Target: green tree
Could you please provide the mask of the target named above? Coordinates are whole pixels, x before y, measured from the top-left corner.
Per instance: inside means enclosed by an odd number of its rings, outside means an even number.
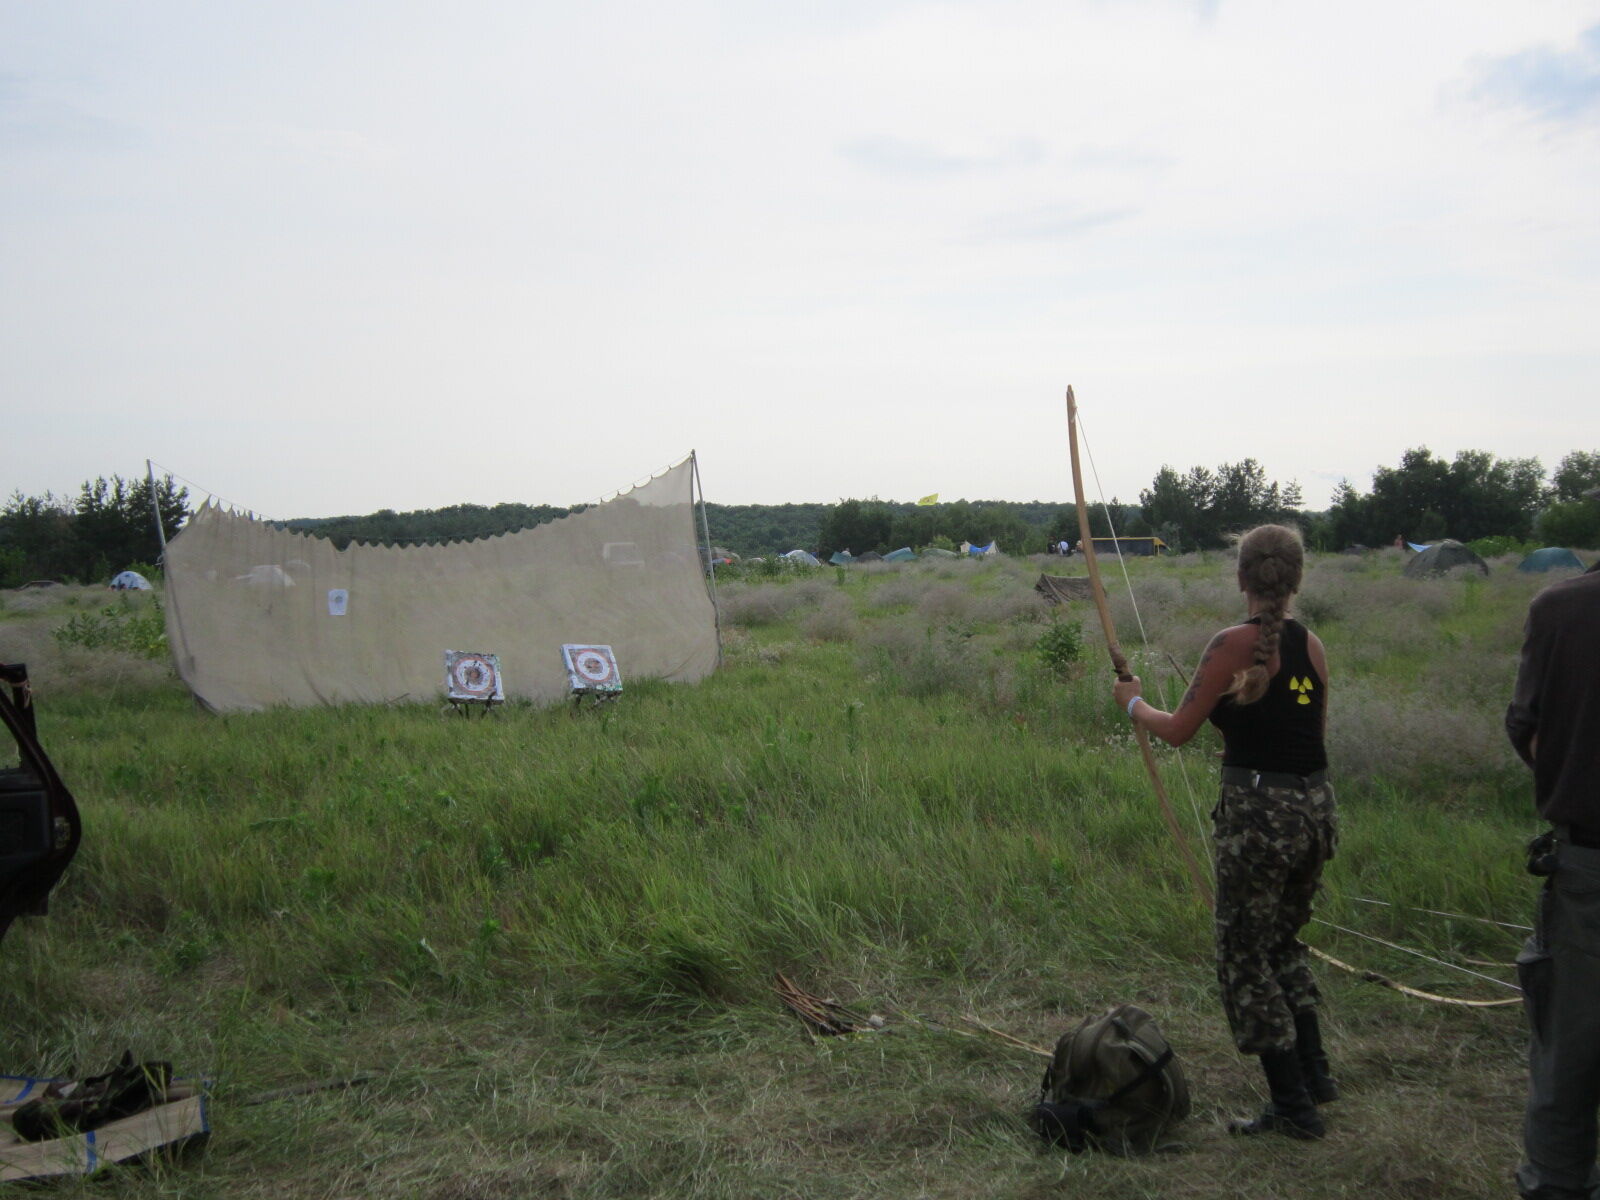
[[[1556,501],[1541,512],[1535,523],[1536,537],[1542,544],[1594,550],[1600,549],[1600,500],[1582,499],[1571,501]]]
[[[1177,550],[1180,540],[1194,539],[1198,543],[1203,522],[1204,508],[1209,501],[1210,483],[1200,488],[1193,486],[1200,468],[1196,468],[1187,476],[1181,476],[1170,465],[1162,465],[1150,487],[1140,492],[1140,501],[1145,519],[1153,528],[1163,531],[1160,536]]]
[[[78,550],[70,501],[47,492],[40,496],[26,496],[15,490],[0,512],[0,546],[10,551],[7,570],[11,581],[4,586],[12,586],[36,578],[62,579],[77,576]]]
[[[883,552],[894,547],[887,546],[893,526],[893,515],[887,505],[876,499],[865,501],[847,498],[824,513],[819,532],[819,555],[825,559],[841,549],[858,555],[870,551]]]
[[[1140,493],[1143,522],[1129,521],[1127,531],[1155,532],[1175,548],[1184,545],[1215,547],[1226,544],[1227,536],[1257,524],[1294,518],[1303,502],[1298,483],[1284,485],[1268,480],[1261,464],[1251,457],[1236,463],[1223,463],[1215,472],[1197,465],[1181,476],[1170,466],[1164,464],[1149,488]]]
[[[152,505],[152,489],[148,478],[130,482],[115,474],[109,481],[104,476],[83,484],[75,506],[73,524],[77,547],[77,575],[88,580],[118,570],[135,561],[155,562],[161,554],[161,542],[156,527],[157,508],[167,537],[175,535],[189,515],[186,488],[179,487],[168,477],[156,485]]]
[[[1600,487],[1600,451],[1571,451],[1563,458],[1552,476],[1553,500],[1560,502],[1573,502],[1585,499],[1588,492]]]

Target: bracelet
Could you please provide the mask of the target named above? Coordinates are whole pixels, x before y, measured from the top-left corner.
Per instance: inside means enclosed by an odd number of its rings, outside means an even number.
[[[1143,696],[1134,696],[1128,703],[1126,707],[1127,715],[1132,719],[1134,706],[1143,700]]]

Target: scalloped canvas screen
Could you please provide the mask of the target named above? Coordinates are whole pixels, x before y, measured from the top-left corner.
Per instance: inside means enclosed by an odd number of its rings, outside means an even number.
[[[624,677],[694,681],[714,670],[718,657],[717,621],[697,550],[691,459],[610,501],[532,529],[473,541],[400,548],[353,543],[341,551],[326,539],[284,530],[208,503],[166,547],[167,630],[179,674],[201,702],[216,710],[249,710],[274,706],[431,701],[444,698],[444,653],[453,650],[498,655],[506,697],[550,702],[570,694],[562,644],[593,643],[611,645]]]

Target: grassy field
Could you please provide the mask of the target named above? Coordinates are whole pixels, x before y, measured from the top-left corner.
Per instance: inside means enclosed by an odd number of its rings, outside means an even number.
[[[1090,609],[1054,616],[1030,590],[1039,561],[924,563],[722,583],[726,666],[696,687],[639,681],[608,711],[516,707],[470,722],[421,706],[203,716],[163,664],[91,636],[65,646],[51,633],[70,622],[135,626],[148,599],[87,590],[2,594],[0,657],[33,667],[43,740],[80,800],[87,835],[48,920],[19,922],[4,942],[0,1068],[17,1074],[97,1071],[127,1047],[215,1080],[212,1143],[174,1163],[115,1172],[54,1190],[116,1196],[681,1197],[1249,1196],[1484,1197],[1509,1194],[1523,1086],[1520,1010],[1439,1007],[1324,969],[1331,1049],[1345,1089],[1323,1144],[1230,1139],[1222,1124],[1261,1103],[1255,1067],[1232,1051],[1213,991],[1207,915],[1194,900],[1110,689]],[[1344,830],[1320,916],[1507,980],[1517,931],[1413,908],[1523,923],[1533,900],[1520,845],[1534,829],[1529,784],[1501,732],[1527,600],[1546,581],[1499,565],[1488,579],[1405,580],[1391,553],[1315,561],[1299,609],[1327,643],[1333,670],[1330,741]],[[1042,1047],[1086,1015],[1125,1000],[1152,1010],[1184,1059],[1196,1103],[1171,1152],[1135,1161],[1044,1152],[1023,1123],[1042,1063],[965,1022],[970,1015]],[[1167,653],[1189,667],[1210,633],[1241,610],[1225,557],[1130,563],[1137,616],[1120,576],[1111,582],[1123,640],[1147,682],[1181,691]],[[1485,997],[1512,993],[1323,925],[1310,939],[1336,956],[1430,990]],[[772,994],[773,972],[884,1020],[883,1032],[811,1040]],[[1211,734],[1181,753],[1159,751],[1169,790],[1196,839],[1215,790]],[[1085,623],[1082,662],[1062,671],[1035,650],[1053,619]],[[352,1075],[373,1078],[351,1090],[250,1104],[263,1090]]]

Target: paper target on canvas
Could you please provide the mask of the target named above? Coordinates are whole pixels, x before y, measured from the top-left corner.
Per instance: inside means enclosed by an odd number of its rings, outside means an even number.
[[[575,691],[617,692],[622,690],[622,681],[614,653],[610,645],[576,644],[563,644],[562,650],[571,688]]]
[[[452,700],[477,701],[504,701],[504,691],[498,654],[449,650],[445,652],[445,677],[447,697]]]

